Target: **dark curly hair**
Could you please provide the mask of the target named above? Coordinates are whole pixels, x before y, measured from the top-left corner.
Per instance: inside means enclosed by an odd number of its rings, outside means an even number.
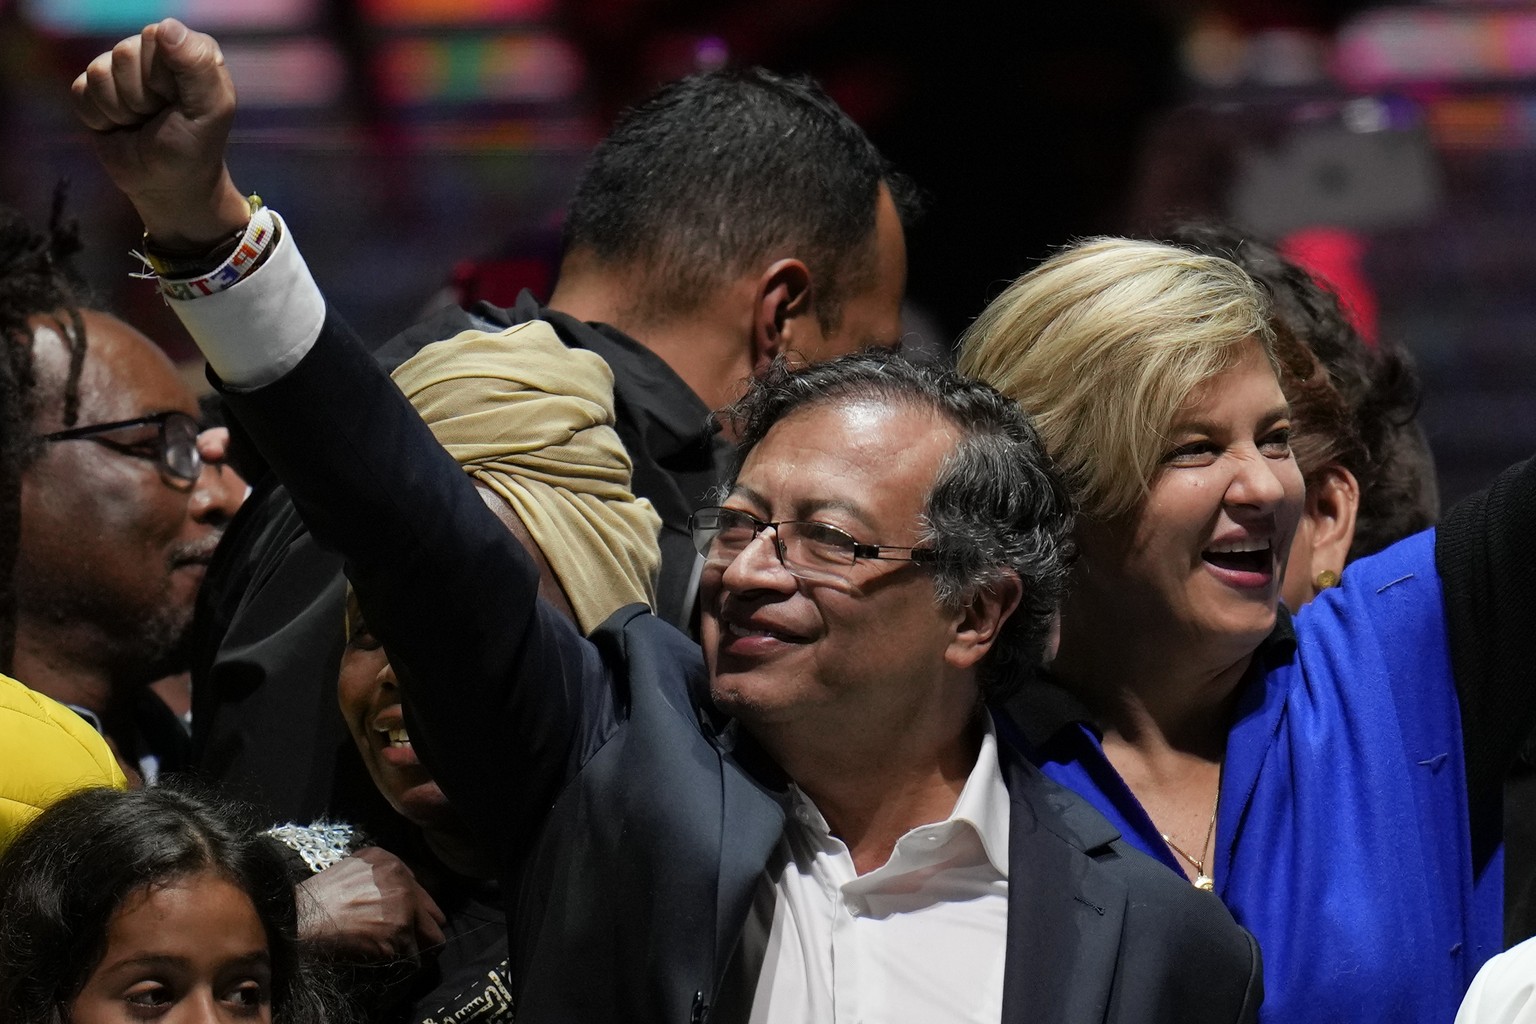
[[[1273,247],[1229,225],[1203,223],[1179,225],[1165,234],[1165,240],[1195,251],[1232,260],[1269,292],[1282,387],[1292,407],[1293,445],[1298,464],[1308,483],[1330,462],[1346,467],[1360,486],[1360,504],[1348,561],[1368,555],[1433,524],[1438,517],[1439,497],[1432,456],[1416,420],[1421,390],[1410,355],[1388,341],[1369,346],[1346,317],[1335,294]]]
[[[1072,555],[1073,508],[1065,487],[1026,414],[1013,402],[989,386],[940,366],[913,363],[887,351],[870,351],[798,369],[778,360],[730,411],[739,438],[731,482],[747,458],[775,424],[797,409],[836,403],[871,401],[928,408],[946,417],[963,436],[939,470],[925,506],[924,543],[937,553],[932,565],[937,601],[954,610],[1009,573],[1016,574],[1022,584],[1022,598],[981,667],[982,698],[990,703],[1002,703],[1041,665],[1055,614],[1064,591]]]
[[[10,671],[16,624],[14,573],[20,526],[20,475],[37,448],[32,428],[38,409],[31,317],[48,317],[69,347],[69,367],[64,389],[64,426],[73,426],[78,414],[80,376],[87,347],[80,311],[85,291],[70,259],[81,248],[76,227],[63,218],[65,191],[62,184],[55,192],[47,231],[36,232],[16,210],[0,205],[0,331],[6,348],[0,362],[0,671]]]
[[[333,989],[316,975],[299,952],[294,888],[283,852],[241,812],[162,786],[134,791],[92,788],[63,799],[37,816],[0,860],[0,1019],[9,1024],[64,1024],[70,1005],[106,952],[106,936],[112,915],[128,896],[149,886],[210,871],[238,886],[250,899],[266,932],[272,969],[272,1016],[275,1024],[330,1024],[339,1015]]]

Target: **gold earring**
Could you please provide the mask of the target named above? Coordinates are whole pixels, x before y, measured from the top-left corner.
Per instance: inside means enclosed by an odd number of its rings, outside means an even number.
[[[1341,580],[1340,574],[1332,569],[1324,569],[1316,574],[1314,581],[1314,585],[1318,591],[1331,588],[1338,586]]]

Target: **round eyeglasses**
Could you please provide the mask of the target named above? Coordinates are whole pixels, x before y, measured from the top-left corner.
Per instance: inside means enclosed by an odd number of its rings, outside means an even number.
[[[722,507],[705,507],[694,512],[689,523],[694,545],[710,566],[723,567],[729,565],[765,530],[773,529],[772,546],[782,566],[797,578],[812,581],[842,581],[859,559],[930,563],[937,557],[931,549],[861,543],[839,528],[815,521],[765,522],[743,511]]]
[[[172,482],[190,484],[198,480],[204,463],[198,447],[199,425],[193,417],[183,412],[170,411],[132,419],[87,425],[42,435],[41,440],[50,442],[74,440],[90,440],[119,453],[156,462],[164,475]],[[122,441],[106,436],[111,433],[151,425],[157,428],[155,435],[135,441]]]

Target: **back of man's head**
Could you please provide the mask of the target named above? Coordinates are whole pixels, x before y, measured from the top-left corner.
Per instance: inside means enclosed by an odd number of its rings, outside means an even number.
[[[640,281],[636,315],[657,322],[688,314],[724,285],[766,260],[791,255],[805,261],[817,285],[816,315],[824,330],[836,329],[843,301],[869,283],[880,185],[885,184],[904,220],[916,207],[912,186],[896,174],[863,132],[812,80],[748,68],[702,73],[674,82],[622,116],[587,164],[567,213],[565,248],[567,259],[578,253],[606,268],[623,269]]]

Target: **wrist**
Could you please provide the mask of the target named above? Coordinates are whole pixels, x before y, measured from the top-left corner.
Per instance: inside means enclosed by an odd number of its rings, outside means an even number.
[[[155,250],[170,253],[202,253],[246,228],[252,212],[252,206],[234,185],[225,168],[218,180],[206,193],[207,198],[201,201],[196,198],[201,189],[179,189],[161,193],[144,193],[131,198],[145,226],[146,244]]]

